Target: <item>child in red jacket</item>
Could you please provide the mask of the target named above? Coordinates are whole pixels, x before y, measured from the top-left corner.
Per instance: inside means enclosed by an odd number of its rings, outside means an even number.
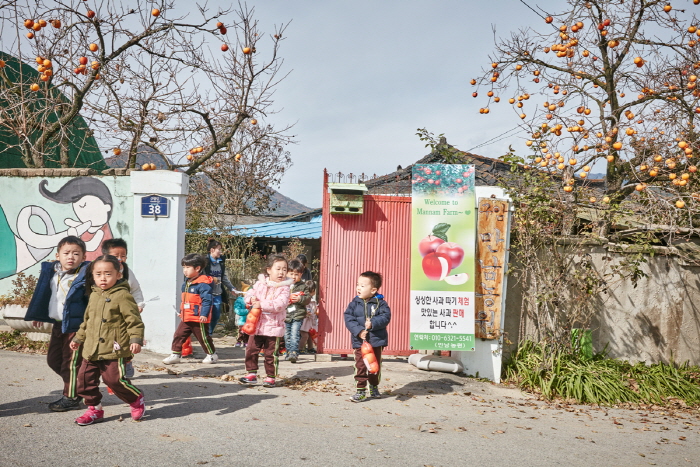
[[[207,262],[205,257],[195,254],[188,254],[182,260],[183,273],[186,279],[182,287],[182,302],[178,316],[182,320],[175,332],[172,345],[172,354],[162,361],[167,365],[174,364],[180,362],[183,344],[191,334],[194,334],[207,354],[202,363],[215,363],[218,359],[212,339],[208,332],[208,325],[211,319],[212,293],[210,284],[214,281],[211,277],[201,274]]]

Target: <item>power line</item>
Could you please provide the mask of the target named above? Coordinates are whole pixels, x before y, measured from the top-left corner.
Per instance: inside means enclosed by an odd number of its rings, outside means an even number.
[[[509,136],[510,133],[515,131],[516,130],[520,130],[520,126],[519,125],[515,127],[500,134],[482,143],[467,150],[467,152],[471,152],[476,149],[492,144],[502,137]]]

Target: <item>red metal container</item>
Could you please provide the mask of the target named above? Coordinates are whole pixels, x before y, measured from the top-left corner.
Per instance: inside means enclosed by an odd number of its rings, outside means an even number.
[[[324,187],[322,221],[322,239],[319,290],[319,324],[318,351],[323,353],[338,354],[352,354],[351,338],[344,324],[343,314],[347,306],[356,295],[355,289],[358,276],[364,271],[371,270],[383,274],[383,284],[380,290],[391,309],[392,317],[388,328],[389,345],[382,354],[389,355],[408,355],[416,352],[409,349],[409,329],[411,196],[364,195],[364,213],[360,215],[342,214],[329,214],[328,176],[324,174]]]

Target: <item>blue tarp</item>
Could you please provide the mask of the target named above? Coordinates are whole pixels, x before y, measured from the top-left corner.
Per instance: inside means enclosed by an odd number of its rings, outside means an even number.
[[[316,216],[308,222],[275,222],[256,224],[232,226],[228,231],[234,235],[253,237],[286,238],[315,239],[320,239],[322,225],[321,220],[321,216]]]

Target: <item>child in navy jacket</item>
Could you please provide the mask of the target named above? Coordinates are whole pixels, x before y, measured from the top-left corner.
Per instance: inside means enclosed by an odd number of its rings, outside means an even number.
[[[86,253],[86,245],[79,237],[69,236],[62,239],[57,246],[56,261],[42,263],[40,275],[25,316],[25,321],[32,321],[35,327],[39,327],[44,322],[53,324],[47,355],[47,362],[50,368],[62,378],[64,383],[63,394],[60,399],[47,405],[50,410],[58,412],[80,409],[80,403],[77,393],[77,380],[81,359],[81,349],[74,351],[70,349],[70,343],[83,321],[88,299],[85,293],[85,281],[88,262],[84,260]]]
[[[391,317],[391,312],[389,306],[377,292],[382,284],[382,278],[380,274],[370,271],[361,274],[358,279],[356,289],[357,295],[350,303],[344,313],[345,326],[350,332],[354,351],[356,372],[355,376],[357,392],[351,399],[354,403],[367,400],[366,389],[368,381],[370,386],[370,397],[379,398],[380,394],[378,387],[381,377],[381,355],[383,347],[388,346],[388,334],[387,330]],[[370,374],[363,360],[360,348],[365,339],[373,348],[380,370],[375,374]]]

